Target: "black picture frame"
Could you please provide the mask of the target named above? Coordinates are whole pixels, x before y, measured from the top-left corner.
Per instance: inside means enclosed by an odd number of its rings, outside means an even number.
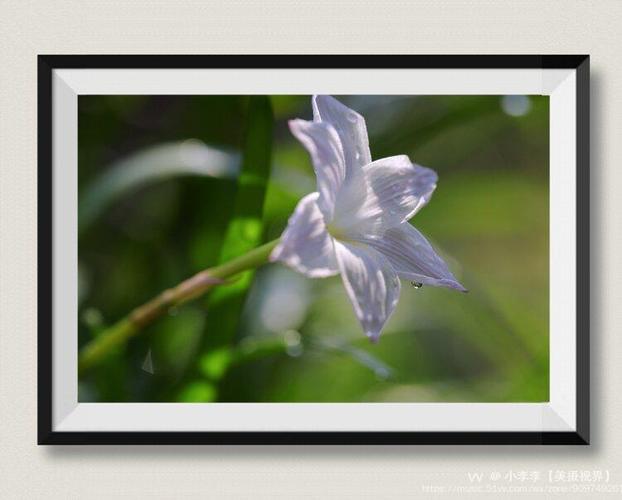
[[[589,284],[589,184],[590,180],[589,161],[590,88],[589,77],[589,56],[585,55],[38,55],[38,443],[43,445],[62,444],[126,444],[165,445],[178,444],[335,445],[494,444],[545,444],[588,445],[590,423],[589,346],[590,295]],[[576,432],[250,432],[55,432],[52,423],[52,334],[53,300],[52,243],[53,229],[52,214],[52,71],[61,68],[301,68],[368,68],[372,69],[427,68],[488,68],[492,69],[523,68],[546,69],[552,68],[576,70],[577,85],[576,100],[576,208],[576,279]]]

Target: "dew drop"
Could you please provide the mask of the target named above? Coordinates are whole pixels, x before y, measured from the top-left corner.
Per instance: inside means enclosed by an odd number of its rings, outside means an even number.
[[[353,113],[349,113],[347,116],[348,121],[352,122],[350,123],[355,123],[358,121],[358,117],[357,114]]]
[[[411,281],[411,284],[412,288],[419,289],[423,287],[423,283],[414,281]]]

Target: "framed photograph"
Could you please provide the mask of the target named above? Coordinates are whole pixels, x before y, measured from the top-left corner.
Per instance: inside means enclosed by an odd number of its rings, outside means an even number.
[[[38,442],[42,444],[589,444],[589,56],[577,55],[342,55],[310,56],[40,55],[38,61],[38,368]]]

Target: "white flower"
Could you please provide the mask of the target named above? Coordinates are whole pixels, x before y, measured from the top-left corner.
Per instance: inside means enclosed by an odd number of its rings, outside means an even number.
[[[300,200],[279,243],[270,256],[270,261],[280,261],[311,278],[327,277],[340,274],[356,315],[368,337],[375,342],[396,305],[401,291],[399,277],[423,284],[448,287],[466,292],[422,234],[409,224],[408,220],[429,201],[438,178],[433,170],[413,164],[405,154],[372,161],[364,117],[329,96],[314,96],[312,100],[314,121],[296,120],[289,121],[291,131],[310,153],[317,180],[317,191]]]

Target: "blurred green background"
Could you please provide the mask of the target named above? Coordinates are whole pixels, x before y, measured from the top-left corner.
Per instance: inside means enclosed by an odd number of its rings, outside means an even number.
[[[268,265],[185,306],[174,309],[113,352],[79,379],[79,401],[150,401],[347,402],[392,401],[535,402],[548,400],[548,97],[539,96],[335,96],[366,117],[373,159],[402,153],[439,173],[439,183],[431,202],[411,220],[445,258],[456,276],[469,290],[468,294],[425,286],[418,290],[403,281],[400,303],[377,344],[371,344],[362,333],[339,277],[310,280],[280,265]],[[311,96],[79,96],[79,343],[82,347],[138,305],[193,274],[281,234],[298,200],[316,187],[307,151],[288,133],[287,120],[295,117],[311,119]]]

